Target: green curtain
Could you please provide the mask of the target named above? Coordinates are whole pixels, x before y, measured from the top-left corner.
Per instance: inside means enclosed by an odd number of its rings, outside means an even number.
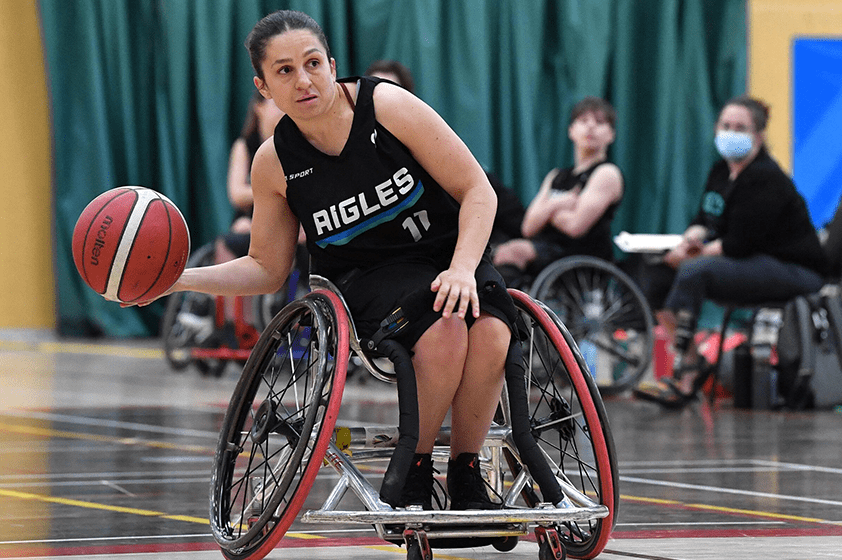
[[[626,195],[614,223],[615,231],[681,232],[696,207],[708,169],[713,161],[712,129],[719,106],[746,88],[746,8],[744,0],[176,0],[40,0],[53,117],[58,325],[63,334],[151,335],[157,333],[163,301],[142,309],[121,309],[86,288],[74,269],[69,241],[76,218],[89,200],[105,190],[123,184],[140,184],[163,192],[183,210],[196,248],[226,229],[232,216],[225,185],[228,151],[242,124],[253,77],[243,40],[261,15],[283,8],[305,10],[324,26],[340,75],[360,74],[376,58],[397,58],[413,70],[417,94],[443,115],[487,169],[495,172],[528,204],[548,169],[573,161],[566,123],[571,106],[584,95],[604,96],[618,109],[617,140],[610,154],[626,174]]]

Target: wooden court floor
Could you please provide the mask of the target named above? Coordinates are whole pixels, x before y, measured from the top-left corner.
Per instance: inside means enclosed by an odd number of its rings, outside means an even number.
[[[223,558],[207,527],[207,495],[216,434],[239,371],[232,363],[220,380],[201,377],[196,370],[172,372],[164,360],[157,340],[127,341],[59,340],[41,331],[0,331],[0,558],[50,558],[191,559]],[[726,399],[711,407],[700,402],[681,412],[663,412],[653,405],[618,396],[606,402],[619,459],[621,501],[614,536],[599,558],[667,560],[714,559],[803,559],[842,558],[842,413],[832,411],[791,413],[734,410]],[[370,527],[295,524],[269,559],[385,559],[406,557],[403,549],[378,540]],[[394,388],[372,378],[350,379],[346,388],[341,417],[351,422],[392,423],[396,415]],[[537,559],[537,544],[527,538],[508,554],[490,548],[434,549],[435,559]],[[322,471],[311,494],[317,504],[331,487],[331,473]]]

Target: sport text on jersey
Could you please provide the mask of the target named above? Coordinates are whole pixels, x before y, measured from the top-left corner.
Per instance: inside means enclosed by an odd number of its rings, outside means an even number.
[[[333,204],[313,213],[312,217],[318,239],[315,244],[323,248],[329,245],[344,245],[362,233],[393,219],[402,211],[414,205],[423,193],[424,189],[420,182],[416,184],[411,174],[403,167],[394,173],[392,178],[337,204]],[[337,233],[321,237],[332,232]]]
[[[302,171],[290,174],[285,176],[285,181],[289,182],[294,179],[305,177],[309,175],[313,172],[313,168],[311,167]]]

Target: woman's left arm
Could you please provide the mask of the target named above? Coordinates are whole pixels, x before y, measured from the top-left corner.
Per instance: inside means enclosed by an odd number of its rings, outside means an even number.
[[[442,311],[446,318],[455,310],[460,318],[466,316],[469,305],[475,318],[479,316],[479,304],[475,273],[489,239],[497,207],[496,196],[482,168],[463,141],[431,107],[402,88],[388,84],[379,84],[373,92],[377,120],[407,147],[418,162],[460,205],[457,244],[448,269],[440,273],[431,286],[431,290],[437,292],[433,309]]]

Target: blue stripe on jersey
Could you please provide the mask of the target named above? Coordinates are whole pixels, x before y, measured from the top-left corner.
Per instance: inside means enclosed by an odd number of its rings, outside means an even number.
[[[328,245],[344,245],[363,233],[379,225],[395,218],[399,213],[415,204],[422,195],[424,191],[423,184],[419,181],[412,194],[394,207],[371,218],[347,230],[317,241],[316,242],[317,247],[324,248]]]

